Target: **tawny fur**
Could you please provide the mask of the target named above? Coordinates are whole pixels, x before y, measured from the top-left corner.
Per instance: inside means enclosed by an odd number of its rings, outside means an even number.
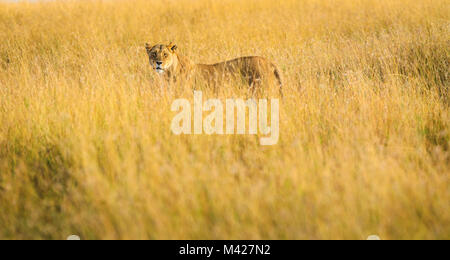
[[[150,64],[155,71],[156,71],[168,81],[171,82],[181,79],[188,79],[192,77],[201,77],[208,82],[208,84],[216,86],[221,84],[232,78],[236,79],[238,77],[243,78],[248,83],[249,89],[253,92],[257,91],[264,83],[269,83],[275,80],[279,88],[280,94],[282,94],[282,82],[280,73],[276,66],[265,58],[256,56],[242,57],[227,61],[209,65],[207,64],[196,64],[192,62],[187,58],[181,55],[176,52],[177,46],[173,44],[166,45],[160,44],[152,46],[146,43],[146,48]]]

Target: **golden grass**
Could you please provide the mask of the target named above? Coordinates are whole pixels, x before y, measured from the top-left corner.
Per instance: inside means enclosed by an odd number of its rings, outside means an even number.
[[[128,1],[80,1],[0,4],[0,239],[64,239],[72,233],[87,239],[363,239],[375,233],[384,239],[450,239],[450,111],[449,107],[450,7],[447,0],[246,0],[180,0],[176,1],[132,0]],[[276,62],[284,74],[285,98],[281,101],[280,142],[275,147],[261,147],[256,136],[175,136],[170,132],[171,102],[178,96],[192,97],[192,86],[161,93],[147,62],[144,44],[171,41],[177,42],[180,51],[197,62],[213,62],[244,55],[262,55]],[[226,90],[222,98],[240,94]]]

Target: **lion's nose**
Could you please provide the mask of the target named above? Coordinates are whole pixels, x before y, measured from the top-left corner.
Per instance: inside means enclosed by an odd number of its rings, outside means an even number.
[[[158,61],[155,63],[158,65],[162,65],[162,62]]]

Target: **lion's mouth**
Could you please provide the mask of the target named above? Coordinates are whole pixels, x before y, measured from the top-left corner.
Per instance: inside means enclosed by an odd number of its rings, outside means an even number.
[[[158,73],[161,74],[165,72],[163,68],[159,67],[158,67],[154,70]]]

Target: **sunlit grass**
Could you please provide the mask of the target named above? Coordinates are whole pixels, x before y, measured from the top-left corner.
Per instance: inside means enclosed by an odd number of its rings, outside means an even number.
[[[450,112],[449,108],[450,6],[446,0],[310,0],[223,0],[180,0],[176,1],[132,0],[128,1],[78,1],[0,4],[0,239],[64,239],[72,233],[86,239],[362,239],[375,233],[384,239],[450,239]],[[170,131],[172,101],[178,97],[192,98],[192,86],[177,86],[161,92],[157,79],[148,66],[144,42],[156,43],[176,41],[180,52],[199,63],[211,63],[244,55],[260,55],[273,60],[282,71],[285,91],[280,114],[280,140],[277,146],[261,147],[256,136],[175,136]],[[220,92],[220,98],[245,95],[229,86]]]

